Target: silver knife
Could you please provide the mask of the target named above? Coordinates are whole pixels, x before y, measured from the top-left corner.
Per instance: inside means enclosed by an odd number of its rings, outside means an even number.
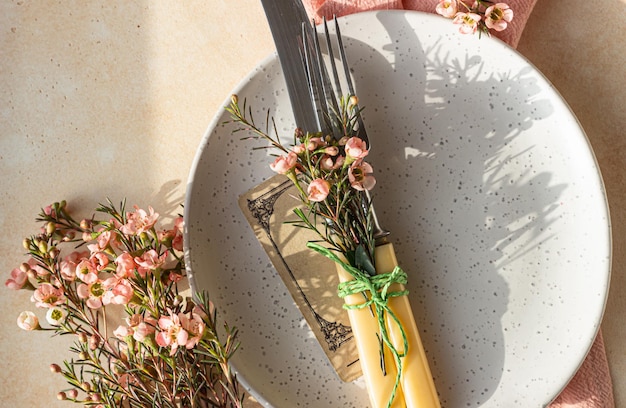
[[[315,33],[312,25],[308,18],[305,8],[300,0],[261,0],[272,34],[281,66],[283,71],[297,127],[309,132],[322,131],[320,116],[313,105],[309,91],[307,74],[303,64],[304,46],[303,34],[309,36],[307,44],[313,44],[312,37]]]

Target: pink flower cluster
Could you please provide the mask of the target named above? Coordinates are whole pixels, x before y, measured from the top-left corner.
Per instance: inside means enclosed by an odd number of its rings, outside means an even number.
[[[363,160],[369,152],[365,142],[357,137],[344,137],[336,143],[316,136],[307,135],[302,138],[301,143],[293,147],[287,154],[276,158],[270,167],[275,172],[289,176],[294,180],[296,174],[308,166],[309,173],[313,176],[308,185],[305,197],[312,202],[322,202],[329,196],[333,184],[344,178],[340,174],[346,173],[351,187],[358,191],[371,190],[374,186],[376,181],[373,175],[373,169],[371,165]]]
[[[504,31],[513,18],[513,10],[505,3],[494,3],[490,1],[480,0],[473,3],[471,7],[467,5],[461,0],[441,0],[436,7],[436,12],[444,17],[453,19],[453,23],[460,25],[459,31],[464,34],[472,34],[479,30],[486,32],[490,29],[497,31]]]
[[[87,250],[79,251],[75,250],[63,257],[59,254],[53,252],[51,264],[46,264],[32,257],[18,268],[13,269],[5,284],[9,288],[18,290],[28,287],[34,290],[31,299],[37,307],[48,309],[62,307],[68,302],[68,291],[74,291],[78,298],[90,309],[98,309],[107,305],[126,305],[132,301],[135,294],[133,279],[138,277],[145,279],[147,275],[164,266],[169,256],[167,247],[159,252],[154,248],[139,249],[132,253],[122,243],[122,239],[128,240],[134,237],[152,230],[159,216],[151,207],[147,212],[135,206],[135,211],[126,214],[126,221],[124,225],[115,219],[100,224],[93,230],[91,220],[84,220],[80,223]],[[176,220],[174,229],[163,231],[152,231],[158,242],[163,242],[178,250],[182,250],[182,216]],[[37,244],[38,249],[47,250],[47,239],[45,228]],[[57,213],[49,206],[43,209],[43,214],[56,219]],[[183,275],[171,272],[168,276],[169,281],[178,281]],[[49,228],[51,234],[55,232],[55,228]],[[52,268],[56,268],[58,273],[52,273]],[[31,280],[38,283],[34,286]]]
[[[159,216],[151,207],[147,212],[137,207],[131,212],[125,213],[111,205],[101,205],[95,212],[105,214],[105,219],[90,218],[79,222],[72,217],[65,201],[43,208],[36,220],[46,222],[39,233],[23,240],[23,245],[30,255],[29,260],[11,271],[5,285],[11,289],[26,289],[32,292],[31,299],[37,307],[45,310],[45,319],[50,326],[44,328],[35,312],[23,311],[16,320],[18,327],[26,331],[50,330],[58,334],[70,334],[78,339],[69,350],[76,356],[62,365],[50,364],[51,372],[63,374],[71,388],[57,393],[57,398],[93,407],[154,405],[154,394],[159,393],[162,399],[177,406],[191,406],[196,402],[202,406],[241,406],[227,401],[244,401],[234,375],[228,365],[228,360],[237,347],[236,330],[223,325],[227,339],[223,344],[217,331],[215,309],[205,292],[194,293],[194,298],[181,296],[177,282],[184,277],[185,264],[183,256],[183,217],[176,219],[171,229],[160,230],[155,226]],[[125,320],[111,333],[108,328],[107,315],[111,309],[125,314]]]

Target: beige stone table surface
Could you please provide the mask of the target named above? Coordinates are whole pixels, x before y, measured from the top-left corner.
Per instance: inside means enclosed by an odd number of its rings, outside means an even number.
[[[11,269],[24,261],[21,240],[35,231],[34,218],[41,206],[63,198],[87,212],[108,196],[115,201],[125,197],[142,207],[152,205],[164,214],[174,214],[182,204],[191,163],[209,121],[239,81],[274,48],[259,0],[164,1],[52,1],[4,0],[0,2],[0,244],[0,268],[3,283]],[[618,407],[626,407],[626,296],[623,290],[626,285],[626,108],[626,0],[539,0],[517,49],[548,77],[568,102],[588,134],[603,173],[611,211],[614,245],[612,284],[602,325]],[[62,379],[50,375],[48,364],[66,358],[69,340],[19,330],[15,324],[16,316],[30,305],[25,293],[4,289],[0,287],[0,407],[37,407],[68,406],[55,400],[56,392],[64,386]]]

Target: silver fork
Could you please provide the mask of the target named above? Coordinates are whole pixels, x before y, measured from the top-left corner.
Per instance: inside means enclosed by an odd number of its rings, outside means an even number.
[[[339,139],[344,135],[339,134],[338,128],[332,124],[333,112],[339,112],[339,98],[344,95],[334,55],[333,46],[326,18],[323,22],[325,39],[328,55],[329,64],[333,77],[332,83],[327,71],[326,66],[323,60],[319,38],[314,26],[303,23],[302,29],[303,49],[303,61],[306,69],[312,101],[318,115],[318,121],[323,132]],[[337,46],[348,90],[350,96],[355,95],[355,91],[346,57],[338,21],[334,17]],[[367,204],[370,208],[373,226],[373,236],[377,246],[386,242],[386,236],[391,235],[389,231],[381,227],[373,205],[370,192],[365,190]],[[369,150],[370,142],[358,106],[355,107],[358,113],[357,120],[356,136],[365,141]],[[313,37],[313,44],[309,43]]]

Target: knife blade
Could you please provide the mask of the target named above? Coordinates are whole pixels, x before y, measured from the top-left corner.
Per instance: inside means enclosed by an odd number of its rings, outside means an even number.
[[[269,25],[283,72],[295,120],[296,126],[309,132],[313,132],[322,130],[321,126],[320,115],[314,107],[309,91],[307,75],[303,65],[304,43],[303,35],[309,36],[308,44],[312,43],[311,39],[314,34],[312,25],[308,18],[305,8],[300,0],[261,0]]]

